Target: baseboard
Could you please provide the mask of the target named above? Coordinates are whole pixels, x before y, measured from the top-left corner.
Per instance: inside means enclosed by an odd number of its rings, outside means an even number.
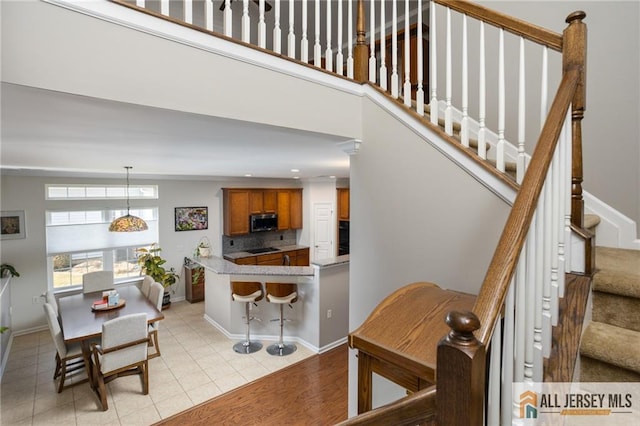
[[[600,216],[600,222],[597,226],[597,232],[596,245],[601,246],[619,248],[636,249],[640,249],[640,239],[637,235],[637,225],[634,221],[586,191],[583,194],[585,209],[585,214],[594,214]]]

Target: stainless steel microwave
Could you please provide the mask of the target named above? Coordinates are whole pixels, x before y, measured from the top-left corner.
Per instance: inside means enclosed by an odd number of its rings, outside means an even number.
[[[278,230],[278,225],[277,214],[255,214],[250,216],[250,232],[260,232]]]

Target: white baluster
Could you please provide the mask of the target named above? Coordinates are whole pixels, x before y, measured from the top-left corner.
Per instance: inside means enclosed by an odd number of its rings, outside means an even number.
[[[242,27],[242,41],[250,44],[250,20],[248,7],[250,2],[247,0],[243,0],[243,4]]]
[[[289,23],[288,40],[287,53],[290,58],[295,58],[296,54],[296,43],[294,25],[294,19],[295,21],[294,12],[294,7],[295,1],[291,0],[289,2]]]
[[[502,375],[501,379],[502,385],[502,390],[500,408],[503,420],[511,418],[512,398],[511,386],[514,381],[514,351],[515,317],[515,275],[508,289],[505,301],[504,330],[503,334]]]
[[[452,110],[452,68],[451,23],[451,9],[447,8],[446,23],[446,30],[445,75],[446,76],[445,80],[445,96],[446,100],[445,117],[445,132],[449,135],[453,135]]]
[[[536,236],[535,259],[535,296],[534,300],[535,306],[534,333],[533,373],[533,382],[541,382],[543,375],[543,355],[542,351],[543,341],[542,333],[543,325],[542,312],[543,284],[544,280],[543,265],[544,254],[543,250],[544,232],[543,220],[544,204],[544,197],[541,196],[537,207],[535,228]]]
[[[404,18],[405,22],[404,43],[404,60],[403,65],[405,77],[403,91],[404,105],[410,107],[411,105],[411,93],[410,68],[410,63],[411,59],[410,54],[409,21],[410,21],[409,12],[409,0],[405,0],[405,14]]]
[[[392,53],[391,51],[392,59],[391,89],[391,96],[397,99],[399,95],[399,80],[397,66],[397,36],[398,38],[397,29],[397,0],[392,0]]]
[[[480,37],[479,58],[479,115],[478,119],[479,123],[478,138],[478,156],[483,159],[486,159],[486,126],[485,122],[486,114],[486,84],[485,37],[484,22],[480,22],[480,32],[479,39]]]
[[[468,68],[468,34],[467,15],[463,15],[463,24],[462,31],[463,29],[462,42],[462,108],[461,129],[460,133],[461,143],[464,147],[469,147],[469,126],[468,103],[468,87],[469,83]]]
[[[541,76],[541,92],[540,115],[540,128],[542,129],[546,120],[547,113],[548,93],[548,48],[545,46],[543,46],[543,50]]]
[[[551,317],[553,326],[558,325],[559,303],[559,233],[563,227],[560,220],[564,218],[560,202],[560,189],[561,183],[559,174],[560,172],[560,152],[562,148],[559,144],[555,150],[551,165],[552,174],[551,189],[552,204],[551,245],[551,273]],[[561,133],[558,143],[561,143],[563,134]]]
[[[525,136],[525,120],[526,104],[525,100],[526,96],[525,87],[525,61],[524,38],[520,37],[519,77],[519,85],[518,98],[519,102],[518,107],[518,153],[516,171],[516,182],[521,185],[526,169]]]
[[[543,268],[544,279],[543,284],[543,300],[542,304],[543,312],[543,338],[542,342],[543,348],[543,356],[547,358],[550,354],[551,344],[552,318],[551,311],[551,259],[552,209],[552,170],[549,170],[543,189],[542,197],[544,200],[544,207],[543,211],[544,217],[544,221]]]
[[[280,23],[280,17],[281,9],[280,0],[275,0],[274,15],[273,41],[273,51],[278,54],[282,53],[281,52],[281,36],[282,38]]]
[[[265,0],[259,0],[259,9],[258,32],[258,46],[262,48],[266,48],[266,33],[265,10]]]
[[[308,23],[308,17],[307,0],[302,0],[302,26],[301,49],[301,61],[308,63],[308,36],[307,32],[308,28],[307,21]]]
[[[370,14],[370,20],[369,18],[370,26],[370,45],[369,70],[369,81],[375,83],[376,81],[376,69],[375,42],[375,0],[369,2]],[[385,7],[382,3],[380,7]]]
[[[145,8],[145,0],[136,0],[136,6],[143,8]]]
[[[423,65],[423,49],[422,16],[423,12],[422,7],[422,0],[418,0],[417,32],[417,81],[416,100],[417,112],[420,116],[424,116],[424,99],[423,76],[424,72]]]
[[[223,18],[223,27],[224,35],[228,37],[232,37],[232,12],[231,7],[230,0],[225,0],[225,6]]]
[[[347,48],[348,52],[347,59],[347,78],[353,78],[354,76],[353,46],[352,38],[353,32],[352,24],[353,22],[352,4],[352,0],[348,0],[348,30],[347,41],[348,45]]]
[[[161,0],[160,3],[160,13],[165,16],[169,16],[169,0]]]
[[[331,35],[332,31],[331,22],[331,1],[327,1],[326,4],[327,5],[326,10],[326,38],[327,44],[325,52],[325,69],[329,71],[333,71],[333,56],[331,42]]]
[[[385,8],[386,4],[384,0],[381,1],[380,18],[380,59],[381,63],[379,72],[380,78],[380,85],[383,90],[386,91],[388,90],[388,80],[386,62],[386,45],[385,34],[386,18],[385,16],[386,12]]]
[[[337,39],[336,66],[335,72],[340,75],[343,75],[343,64],[344,60],[342,50],[343,50],[342,45],[342,37],[343,19],[342,0],[338,0],[337,6],[338,8],[338,25],[337,32],[338,30]]]
[[[186,23],[191,24],[193,23],[193,7],[192,0],[184,0],[183,15],[183,19]]]
[[[501,354],[502,328],[501,321],[497,321],[493,332],[489,350],[490,354],[489,360],[490,360],[488,383],[487,414],[487,425],[498,425],[500,414],[500,386],[501,364],[502,363]]]
[[[498,101],[499,105],[498,118],[498,136],[496,160],[496,168],[503,173],[505,170],[505,141],[504,137],[505,129],[505,79],[504,44],[504,29],[499,29],[499,62]]]
[[[430,90],[431,94],[430,99],[430,120],[432,124],[437,125],[438,123],[438,112],[437,89],[437,57],[436,26],[436,5],[434,1],[431,1],[429,10],[430,18],[430,26],[429,31],[430,41]]]
[[[204,9],[205,17],[205,28],[209,31],[213,31],[213,13],[214,15],[213,1],[211,0],[205,0],[204,5],[205,11]]]
[[[515,278],[515,311],[516,315],[515,322],[515,334],[514,373],[514,382],[523,382],[525,377],[524,371],[525,365],[526,329],[527,325],[526,321],[527,305],[527,266],[528,254],[527,246],[528,242],[525,240],[518,262]]]
[[[535,266],[536,262],[537,232],[536,228],[537,214],[534,213],[526,242],[527,255],[526,262],[526,299],[527,301],[525,315],[525,347],[524,370],[524,381],[530,383],[534,381],[535,326],[536,312],[536,305],[535,301],[536,293],[536,270]]]
[[[314,66],[321,68],[321,57],[320,34],[320,0],[315,0],[315,33],[314,56]]]

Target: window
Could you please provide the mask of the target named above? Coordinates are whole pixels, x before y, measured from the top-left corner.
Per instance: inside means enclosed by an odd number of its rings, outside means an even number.
[[[157,207],[150,208],[130,209],[130,213],[144,219],[150,227],[147,231],[128,233],[112,233],[107,230],[112,220],[126,214],[126,210],[103,209],[99,210],[46,211],[46,244],[51,286],[54,290],[65,288],[79,288],[82,284],[82,274],[89,272],[103,270],[113,270],[116,284],[140,275],[140,269],[137,263],[136,248],[149,246],[158,240]]]
[[[126,187],[122,185],[60,185],[48,184],[46,187],[46,200],[93,200],[116,199],[126,199]],[[158,199],[158,187],[155,185],[129,185],[129,199]]]

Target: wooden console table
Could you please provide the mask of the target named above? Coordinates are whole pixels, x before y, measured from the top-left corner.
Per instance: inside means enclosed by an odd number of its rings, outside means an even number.
[[[372,373],[374,372],[413,392],[434,385],[438,342],[450,331],[445,321],[446,314],[452,310],[463,311],[471,311],[475,301],[475,296],[450,290],[444,290],[432,283],[418,282],[399,289],[382,301],[362,325],[349,335],[349,346],[358,350],[358,414],[372,410]]]

